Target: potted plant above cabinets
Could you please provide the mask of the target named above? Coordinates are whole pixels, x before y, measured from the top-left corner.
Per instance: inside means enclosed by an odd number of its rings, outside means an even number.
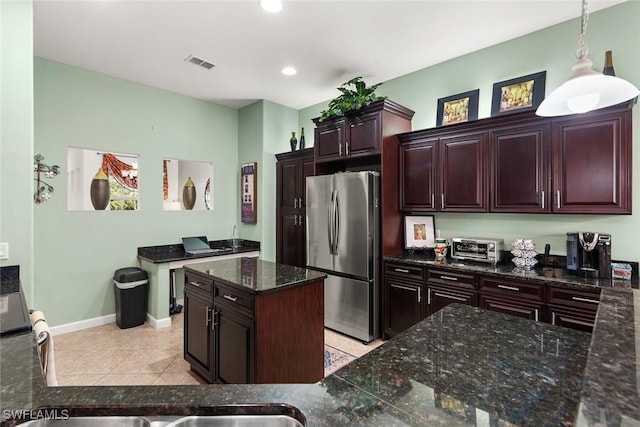
[[[321,112],[321,116],[312,120],[316,125],[314,140],[314,157],[316,163],[341,161],[351,158],[374,156],[380,155],[383,140],[388,137],[411,129],[411,122],[414,112],[381,96],[374,94],[380,83],[368,87],[361,77],[356,77],[336,88],[341,92],[339,96],[329,101],[327,108]]]

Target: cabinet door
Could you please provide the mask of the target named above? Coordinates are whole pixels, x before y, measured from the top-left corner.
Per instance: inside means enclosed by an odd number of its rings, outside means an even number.
[[[561,306],[549,305],[548,308],[551,324],[592,333],[595,321],[596,312],[592,311],[573,309]]]
[[[216,377],[216,382],[232,384],[248,384],[253,382],[253,353],[254,341],[253,332],[254,328],[252,319],[242,315],[227,307],[216,305],[215,321]]]
[[[417,323],[424,318],[423,301],[423,286],[420,284],[408,282],[392,278],[385,279],[386,294],[385,309],[386,313],[385,320],[385,337],[392,337]]]
[[[428,315],[431,315],[450,304],[455,303],[460,303],[473,306],[477,305],[476,298],[477,300],[476,292],[467,291],[463,290],[446,288],[427,283],[427,293]]]
[[[314,175],[314,163],[313,158],[309,160],[305,160],[300,162],[300,173],[299,186],[298,197],[300,197],[300,201],[299,208],[305,210],[306,210],[306,178]]]
[[[550,126],[546,124],[532,124],[524,126],[510,127],[490,131],[489,135],[490,157],[490,211],[495,212],[522,212],[541,213],[550,211],[549,201],[550,197],[550,169],[547,161],[550,138]]]
[[[400,209],[407,211],[415,210],[420,211],[432,211],[436,210],[436,195],[438,194],[437,181],[437,138],[425,141],[401,145],[399,148],[400,166],[400,192]]]
[[[186,291],[184,299],[184,359],[191,364],[192,369],[209,382],[212,382],[214,378],[214,353],[213,332],[211,328],[212,316],[212,302],[208,301],[197,294]]]
[[[376,154],[380,153],[381,134],[380,123],[380,112],[365,114],[353,118],[349,118],[347,135],[345,145],[345,155],[349,157],[356,157]]]
[[[626,111],[595,116],[589,116],[556,121],[553,125],[552,153],[553,157],[553,193],[554,198],[553,211],[559,213],[631,214],[631,129],[630,120],[631,109]]]
[[[318,125],[315,129],[314,153],[316,162],[339,160],[343,158],[345,150],[344,144],[345,140],[345,119],[338,119],[333,121],[325,121]]]
[[[530,320],[539,321],[543,321],[544,304],[527,301],[517,300],[512,300],[491,295],[486,295],[480,294],[479,301],[479,307],[493,311],[504,313],[510,315],[524,318]]]
[[[299,189],[300,183],[300,170],[301,164],[297,161],[289,161],[285,162],[279,162],[277,166],[277,192],[279,196],[280,210],[292,210],[297,209],[300,202],[300,193]]]
[[[439,147],[441,187],[440,201],[440,211],[471,212],[487,212],[486,181],[486,173],[488,152],[487,147],[487,132],[478,132],[450,137],[441,138]]]
[[[290,213],[281,213],[278,219],[279,240],[278,244],[277,263],[295,266],[302,266],[306,265],[306,261],[305,228],[303,222],[303,215],[296,212]]]

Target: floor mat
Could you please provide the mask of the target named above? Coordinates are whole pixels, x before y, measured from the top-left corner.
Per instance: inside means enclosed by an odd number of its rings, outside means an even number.
[[[327,345],[325,345],[324,360],[324,375],[325,377],[331,374],[357,358],[357,357]]]

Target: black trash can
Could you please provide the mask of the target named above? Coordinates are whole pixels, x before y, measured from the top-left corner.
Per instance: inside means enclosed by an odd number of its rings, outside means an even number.
[[[123,329],[142,325],[145,321],[147,309],[149,283],[147,272],[137,267],[127,267],[116,270],[114,274],[114,287],[116,307],[116,322],[119,327]]]

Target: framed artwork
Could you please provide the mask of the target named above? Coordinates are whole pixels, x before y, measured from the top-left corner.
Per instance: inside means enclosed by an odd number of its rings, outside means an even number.
[[[256,161],[251,163],[246,163],[241,165],[241,223],[257,223],[257,165]]]
[[[478,115],[479,89],[470,91],[438,99],[436,126],[440,126],[476,120]]]
[[[435,243],[435,233],[434,216],[422,216],[406,215],[404,219],[405,249],[418,248],[433,248]]]
[[[538,109],[545,95],[546,71],[540,72],[496,83],[493,86],[491,116]]]

